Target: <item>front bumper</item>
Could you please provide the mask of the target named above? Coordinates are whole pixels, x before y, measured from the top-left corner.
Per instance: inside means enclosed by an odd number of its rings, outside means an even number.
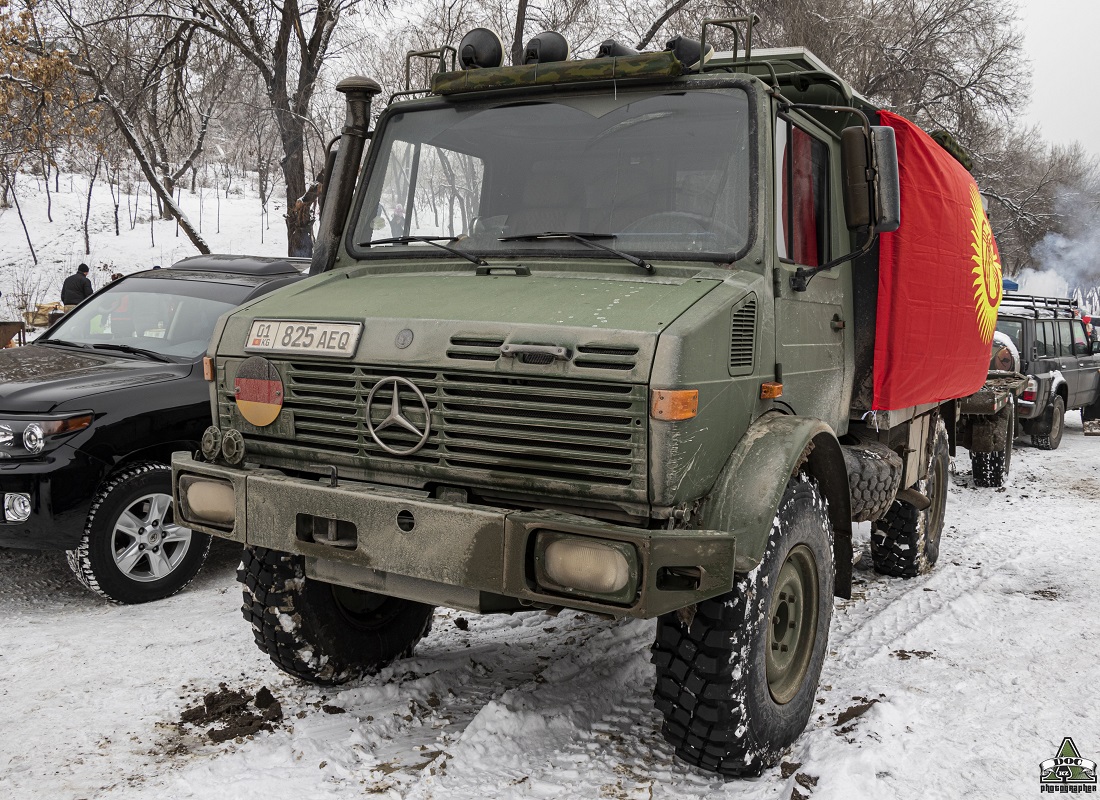
[[[14,460],[0,460],[0,546],[33,549],[73,549],[80,543],[94,494],[107,470],[107,466],[79,451],[63,445],[48,454],[46,458],[34,461]],[[26,522],[9,522],[3,519],[2,505],[4,493],[24,493],[30,495],[32,514]]]
[[[309,577],[420,601],[476,611],[504,608],[509,597],[521,606],[547,607],[560,606],[618,616],[652,618],[732,589],[736,546],[732,535],[717,531],[640,529],[552,511],[528,512],[433,499],[426,492],[344,481],[333,487],[325,481],[289,477],[275,470],[234,468],[194,461],[187,453],[173,454],[173,489],[177,518],[197,530],[246,544],[304,556]],[[636,566],[632,598],[615,603],[580,591],[554,591],[540,584],[536,577],[536,540],[540,533],[566,534],[593,542],[609,542],[634,548]],[[233,523],[220,526],[189,517],[180,499],[180,479],[189,476],[205,476],[230,483],[235,510]],[[321,544],[326,522],[336,544]]]

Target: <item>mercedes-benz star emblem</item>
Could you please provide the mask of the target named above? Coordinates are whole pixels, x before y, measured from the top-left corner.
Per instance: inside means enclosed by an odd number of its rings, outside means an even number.
[[[420,450],[426,442],[430,433],[430,407],[424,394],[417,386],[407,379],[394,376],[385,378],[377,382],[368,394],[366,405],[366,424],[371,437],[382,449],[391,454],[401,456],[410,455]],[[424,426],[422,431],[404,415],[399,392],[402,387],[406,387],[415,393],[424,411]],[[420,437],[418,442],[411,447],[403,449],[391,446],[382,441],[378,433],[394,425]],[[379,391],[388,387],[392,392],[392,399],[389,413],[381,422],[373,423],[370,413],[375,396]]]

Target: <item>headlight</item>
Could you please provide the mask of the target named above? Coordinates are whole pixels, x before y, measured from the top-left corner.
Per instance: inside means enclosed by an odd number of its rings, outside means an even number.
[[[0,457],[7,457],[23,455],[37,455],[57,444],[65,437],[89,427],[94,419],[94,415],[86,413],[62,418],[40,418],[20,419],[10,418],[0,421]]]

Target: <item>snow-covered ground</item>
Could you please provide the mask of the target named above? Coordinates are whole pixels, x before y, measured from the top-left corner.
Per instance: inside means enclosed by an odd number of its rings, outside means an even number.
[[[1005,490],[973,489],[965,450],[955,460],[941,562],[930,575],[905,582],[858,570],[855,597],[835,604],[830,651],[821,680],[818,712],[784,761],[759,779],[726,782],[678,763],[658,734],[660,719],[652,707],[653,671],[647,660],[653,622],[605,621],[573,612],[476,618],[442,610],[414,656],[354,685],[327,690],[298,683],[276,670],[254,646],[234,577],[237,552],[222,542],[195,583],[179,596],[141,607],[115,607],[80,589],[59,554],[0,549],[0,783],[5,798],[412,798],[876,798],[1039,797],[1039,762],[1054,756],[1064,736],[1072,737],[1086,759],[1100,757],[1100,563],[1100,439],[1082,437],[1080,415],[1072,413],[1060,450],[1043,453],[1020,441]],[[281,704],[285,720],[272,731],[214,745],[179,716],[221,685],[253,693],[267,685]],[[869,705],[865,712],[838,725],[838,717]]]

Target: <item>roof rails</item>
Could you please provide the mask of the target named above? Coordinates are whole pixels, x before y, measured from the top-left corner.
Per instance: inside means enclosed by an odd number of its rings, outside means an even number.
[[[1036,319],[1042,316],[1073,318],[1078,306],[1076,301],[1070,298],[1045,297],[1007,292],[1002,297],[1001,308],[1005,310],[1007,305],[1012,311],[1023,310],[1030,310]]]

